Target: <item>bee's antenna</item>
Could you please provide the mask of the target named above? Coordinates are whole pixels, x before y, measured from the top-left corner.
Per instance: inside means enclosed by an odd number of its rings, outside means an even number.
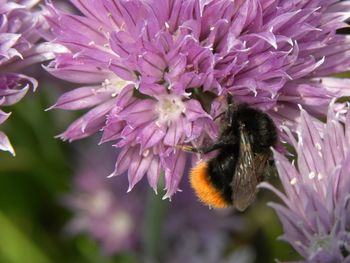
[[[227,105],[232,105],[233,103],[232,94],[228,93],[226,96]]]
[[[237,111],[238,107],[238,105],[233,99],[233,98],[232,94],[228,93],[226,96],[226,100],[228,108],[232,110],[233,111]]]
[[[214,117],[213,120],[214,121],[223,116],[224,114],[225,116],[225,112],[221,112],[221,113]]]

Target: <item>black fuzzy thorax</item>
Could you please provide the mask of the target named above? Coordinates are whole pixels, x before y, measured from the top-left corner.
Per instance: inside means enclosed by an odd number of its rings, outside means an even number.
[[[277,135],[275,125],[269,116],[263,112],[259,110],[251,108],[246,105],[240,105],[235,109],[227,112],[217,144],[222,142],[223,146],[219,148],[219,152],[217,156],[208,161],[208,171],[209,177],[212,183],[220,192],[222,196],[227,202],[232,203],[232,191],[231,184],[235,171],[237,162],[239,157],[240,147],[240,126],[243,125],[245,133],[247,134],[254,154],[262,153],[266,154],[270,154],[270,147],[275,145],[277,141]]]

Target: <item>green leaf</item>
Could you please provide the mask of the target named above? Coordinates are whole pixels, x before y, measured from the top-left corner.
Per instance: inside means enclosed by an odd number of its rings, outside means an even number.
[[[0,211],[0,258],[4,259],[4,262],[15,263],[48,263],[52,262],[45,254],[45,253],[38,248],[32,241],[13,224],[9,218]]]

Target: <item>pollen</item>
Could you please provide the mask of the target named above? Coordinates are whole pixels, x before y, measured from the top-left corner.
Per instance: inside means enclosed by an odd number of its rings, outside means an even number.
[[[210,180],[208,176],[208,167],[206,162],[200,162],[197,166],[193,168],[190,174],[190,181],[191,185],[201,202],[210,206],[214,208],[225,208],[231,205],[224,199],[220,193],[215,187]]]

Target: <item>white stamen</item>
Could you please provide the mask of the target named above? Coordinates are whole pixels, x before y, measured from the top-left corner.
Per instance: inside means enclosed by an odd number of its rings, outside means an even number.
[[[254,87],[253,89],[250,90],[254,93],[254,97],[258,96],[257,95],[257,91]]]
[[[271,94],[271,99],[273,99],[277,96],[277,92],[276,91],[272,91],[270,92]]]
[[[101,84],[104,89],[108,91],[111,91],[111,97],[116,97],[121,91],[125,86],[133,82],[123,80],[114,76],[113,77],[106,79]]]
[[[149,153],[149,152],[148,148],[147,150],[145,150],[142,154],[143,157],[147,157]]]
[[[321,158],[322,156],[322,151],[321,153],[322,148],[320,144],[318,143],[316,143],[315,145],[315,149],[316,148],[318,153]]]
[[[322,148],[320,144],[318,143],[316,143],[315,146],[318,151],[321,151]]]
[[[296,185],[297,181],[297,178],[293,177],[295,178],[291,179],[290,184],[292,185]]]
[[[313,179],[316,175],[317,174],[313,171],[309,173],[309,179]]]

